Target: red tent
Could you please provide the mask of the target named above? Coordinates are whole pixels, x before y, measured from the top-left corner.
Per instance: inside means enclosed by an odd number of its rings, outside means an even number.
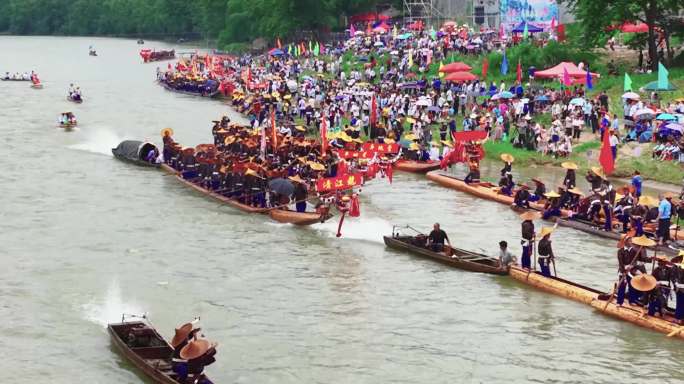
[[[647,33],[649,29],[648,25],[644,23],[635,24],[626,22],[618,28],[623,32],[636,33]]]
[[[407,26],[410,30],[422,30],[424,26],[422,20],[417,20],[416,22],[412,23]]]
[[[464,72],[460,71],[462,72],[454,72],[450,73],[444,77],[444,80],[447,81],[459,82],[476,80],[478,77],[475,75],[471,73],[467,72]]]
[[[455,62],[446,65],[439,71],[442,72],[447,73],[458,72],[466,72],[472,70],[472,67],[462,62]]]
[[[574,63],[568,62],[563,62],[553,67],[545,70],[540,71],[536,71],[534,75],[535,78],[562,78],[564,75],[564,71],[567,71],[571,79],[579,79],[583,78],[586,79],[586,71],[578,68]],[[592,79],[598,77],[599,75],[595,73],[591,73]]]

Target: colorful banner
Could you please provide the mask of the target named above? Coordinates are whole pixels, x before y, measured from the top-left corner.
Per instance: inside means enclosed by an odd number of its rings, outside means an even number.
[[[559,8],[556,0],[527,0],[523,1],[511,0],[501,0],[499,3],[501,23],[506,25],[508,32],[514,27],[525,21],[537,26],[545,28],[550,28],[551,21],[558,22],[559,18]]]
[[[369,142],[363,143],[362,150],[364,151],[380,153],[399,153],[399,144],[395,143],[389,144],[384,144]]]
[[[356,173],[352,174],[346,174],[331,178],[320,179],[316,181],[316,192],[325,192],[341,190],[345,190],[362,185],[363,183],[363,177],[361,173]]]
[[[376,153],[377,152],[367,151],[356,151],[342,150],[336,152],[340,158],[347,160],[350,159],[356,159],[360,158],[363,159],[370,159],[374,157]]]
[[[459,132],[455,132],[453,136],[455,141],[459,142],[484,140],[487,136],[487,131],[463,131]]]

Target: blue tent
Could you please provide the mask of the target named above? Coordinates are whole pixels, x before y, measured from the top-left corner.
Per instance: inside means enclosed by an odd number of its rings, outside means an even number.
[[[523,21],[510,32],[515,33],[524,33],[525,25],[527,23],[528,34],[529,33],[538,33],[543,32],[543,28],[534,25],[527,22]]]

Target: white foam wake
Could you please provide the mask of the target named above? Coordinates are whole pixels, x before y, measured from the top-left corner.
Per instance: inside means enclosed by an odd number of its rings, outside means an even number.
[[[115,280],[110,283],[104,298],[96,298],[82,306],[85,318],[92,322],[106,327],[107,324],[121,321],[122,313],[131,314],[142,315],[144,312],[139,305],[131,301],[122,299],[122,293],[118,282]]]
[[[107,129],[99,130],[92,131],[84,130],[85,136],[85,140],[84,142],[72,145],[68,148],[84,151],[111,156],[112,154],[111,149],[117,147],[120,142],[124,140],[123,138],[116,133]]]
[[[342,239],[349,239],[369,241],[370,242],[383,243],[383,235],[389,235],[392,231],[392,224],[385,220],[377,217],[366,217],[362,216],[358,218],[345,217],[345,219],[341,229]],[[339,222],[339,215],[334,218],[324,223],[312,225],[312,228],[322,233],[331,237],[335,237],[337,233]]]

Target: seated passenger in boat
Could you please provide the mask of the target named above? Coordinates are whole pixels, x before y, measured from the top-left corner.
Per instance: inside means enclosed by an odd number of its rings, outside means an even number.
[[[514,203],[517,207],[524,208],[530,208],[529,200],[530,200],[529,186],[522,184],[515,194],[514,199]]]
[[[648,298],[648,315],[653,316],[658,313],[662,319],[664,312],[667,307],[671,289],[670,288],[672,278],[671,275],[671,269],[668,265],[669,259],[663,256],[657,256],[657,265],[652,272],[653,278],[654,276],[657,282],[656,287],[647,294]]]
[[[499,193],[508,196],[512,196],[515,184],[513,181],[512,174],[509,172],[504,175],[500,179],[498,184],[500,188]]]
[[[544,210],[542,217],[544,220],[548,220],[552,217],[556,216],[559,217],[561,216],[560,196],[561,195],[554,191],[552,191],[545,194],[545,196],[548,199],[545,205]]]
[[[515,257],[508,251],[507,247],[508,245],[506,241],[500,241],[499,244],[499,259],[501,266],[505,267],[516,263],[517,261]]]
[[[177,381],[184,383],[188,382],[188,378],[191,378],[191,382],[197,384],[213,384],[204,374],[204,368],[209,365],[215,362],[216,344],[212,343],[205,339],[195,337],[190,341],[180,350],[178,358],[174,358],[173,370],[177,375]]]
[[[541,200],[543,199],[546,192],[545,184],[540,180],[536,178],[532,178],[532,180],[535,184],[535,189],[534,193],[532,193],[528,200],[532,202],[536,202]]]
[[[428,246],[432,251],[437,252],[441,252],[444,250],[444,246],[445,240],[449,246],[451,246],[450,241],[446,232],[440,229],[440,223],[436,223],[433,225],[433,229],[428,236]]]
[[[293,176],[288,179],[294,182],[294,189],[293,196],[295,203],[296,211],[301,213],[306,212],[307,205],[306,200],[308,194],[304,180],[298,175]]]

